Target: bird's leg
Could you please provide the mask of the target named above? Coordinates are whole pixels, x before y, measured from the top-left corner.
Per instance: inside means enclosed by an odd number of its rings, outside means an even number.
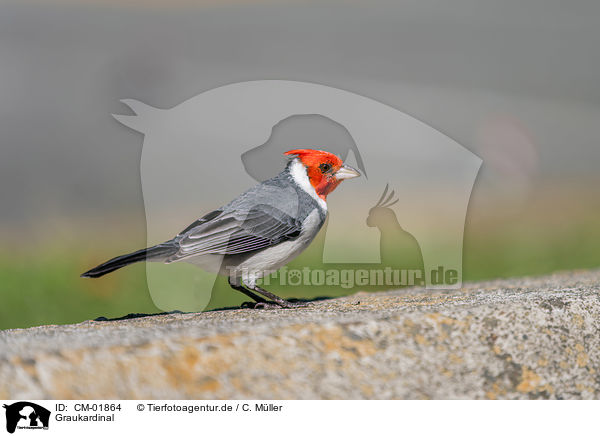
[[[257,302],[254,306],[254,308],[275,308],[279,307],[284,308],[288,308],[305,307],[309,305],[308,303],[299,301],[295,302],[291,302],[284,299],[256,285],[252,285],[254,286],[249,286],[252,290],[272,300],[272,302],[265,301],[263,302]]]
[[[255,302],[260,303],[267,303],[267,301],[263,298],[255,294],[249,290],[245,288],[242,284],[236,283],[233,281],[231,277],[230,277],[228,281],[231,288],[232,288],[240,292],[253,299]]]

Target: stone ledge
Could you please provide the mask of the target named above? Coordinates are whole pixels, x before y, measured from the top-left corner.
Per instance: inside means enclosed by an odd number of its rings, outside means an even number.
[[[316,302],[310,308],[270,311],[242,309],[190,314],[171,314],[115,321],[91,321],[65,326],[46,326],[0,332],[0,398],[33,399],[171,399],[184,398],[207,399],[407,399],[430,398],[437,399],[600,398],[600,271],[570,273],[538,278],[466,284],[463,290],[439,292],[414,289],[369,294],[359,293],[346,297]]]

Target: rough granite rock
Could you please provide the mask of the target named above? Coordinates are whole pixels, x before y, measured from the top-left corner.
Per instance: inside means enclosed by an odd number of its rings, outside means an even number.
[[[203,313],[162,315],[116,321],[89,321],[74,325],[38,327],[0,332],[0,398],[26,399],[179,399],[259,399],[523,399],[542,398],[585,399],[600,398],[600,270],[533,278],[467,284],[461,291],[429,291],[414,289],[372,294],[359,293],[346,297],[316,302],[308,308],[289,310],[226,310]]]

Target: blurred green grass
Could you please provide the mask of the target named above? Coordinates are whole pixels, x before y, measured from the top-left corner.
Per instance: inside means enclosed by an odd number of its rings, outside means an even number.
[[[143,268],[135,266],[117,277],[93,284],[79,277],[82,271],[82,261],[75,251],[47,252],[34,257],[4,253],[0,258],[0,283],[2,283],[2,299],[3,303],[0,307],[0,329],[27,327],[36,325],[73,323],[102,316],[113,317],[121,316],[126,312],[139,312],[152,313],[157,311],[147,291]]]
[[[97,280],[82,279],[78,276],[88,268],[105,259],[98,257],[97,249],[89,246],[83,251],[79,245],[46,244],[50,247],[61,247],[33,253],[17,252],[7,249],[0,253],[0,289],[2,300],[0,307],[0,329],[31,327],[37,325],[74,323],[103,316],[109,318],[118,317],[131,313],[155,313],[161,311],[154,304],[147,287],[144,264],[134,265]],[[564,204],[559,208],[553,203],[532,204],[529,209],[507,216],[472,216],[465,229],[463,260],[463,279],[467,281],[545,274],[560,270],[596,268],[600,266],[600,228],[598,224],[599,204],[589,204],[584,207]],[[219,279],[206,310],[224,307],[237,306],[248,299],[231,290],[224,279]],[[280,289],[278,293],[285,297],[310,298],[323,295],[322,288],[297,286]],[[314,254],[310,250],[290,264],[290,268],[300,268],[314,264]],[[337,296],[356,292],[361,289],[327,288],[327,296]],[[111,247],[110,241],[102,241],[102,247]],[[124,246],[123,241],[119,241],[118,246]]]

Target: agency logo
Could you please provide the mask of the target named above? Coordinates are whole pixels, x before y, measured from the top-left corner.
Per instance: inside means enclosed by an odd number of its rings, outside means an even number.
[[[135,114],[114,116],[123,124],[144,134],[141,164],[141,179],[146,213],[148,246],[163,242],[205,213],[216,209],[257,183],[275,176],[285,167],[284,152],[293,149],[320,149],[333,152],[364,175],[341,186],[327,199],[329,215],[319,234],[306,250],[291,264],[263,276],[265,286],[270,279],[274,292],[281,286],[301,286],[314,295],[329,295],[334,288],[375,290],[415,285],[441,289],[459,288],[462,283],[462,251],[465,220],[471,192],[482,161],[479,157],[436,129],[396,108],[348,91],[312,83],[280,80],[261,80],[231,84],[204,92],[172,108],[159,109],[134,100],[122,100]],[[218,287],[229,288],[225,280],[217,280],[216,273],[227,269],[218,256],[212,256],[210,265],[199,256],[201,264],[191,265],[185,262],[147,263],[147,282],[154,303],[163,310],[199,311],[205,308]],[[288,192],[273,192],[261,206],[282,215],[296,216],[301,200],[281,202],[278,198],[293,198]]]
[[[37,404],[30,402],[22,401],[8,405],[4,405],[6,417],[6,430],[10,433],[14,433],[16,429],[41,429],[48,430],[51,412],[45,408]]]

